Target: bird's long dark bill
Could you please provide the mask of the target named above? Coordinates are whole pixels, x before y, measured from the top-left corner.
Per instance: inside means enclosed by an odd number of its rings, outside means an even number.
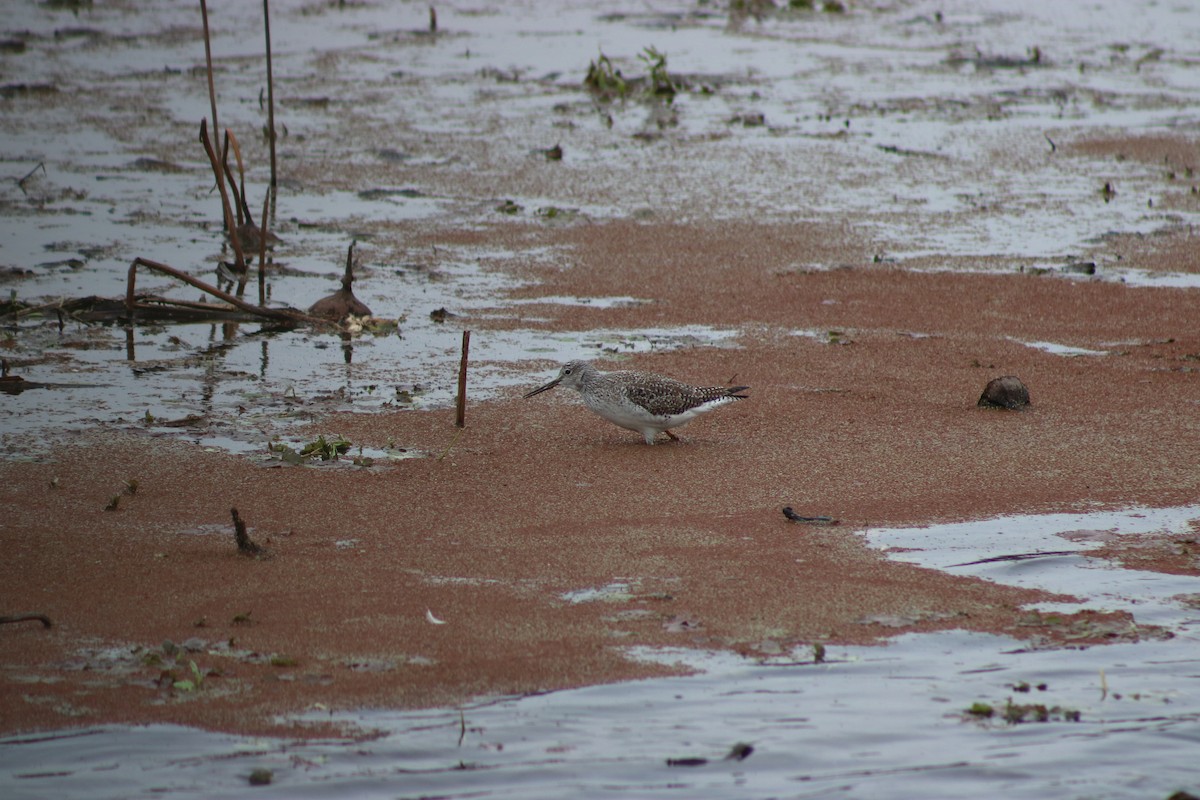
[[[523,400],[529,398],[553,388],[561,381],[561,376],[542,386],[527,393],[523,396]]]

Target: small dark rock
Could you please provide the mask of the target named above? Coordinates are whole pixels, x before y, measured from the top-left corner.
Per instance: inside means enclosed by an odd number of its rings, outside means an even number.
[[[256,768],[250,774],[248,778],[249,785],[256,786],[270,785],[273,780],[273,773],[270,769],[262,768]]]
[[[1011,409],[1027,406],[1031,403],[1028,389],[1017,376],[1004,376],[992,380],[988,383],[978,401],[977,406]]]

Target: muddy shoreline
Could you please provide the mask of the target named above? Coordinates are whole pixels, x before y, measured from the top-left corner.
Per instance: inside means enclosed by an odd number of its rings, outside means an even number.
[[[704,381],[747,383],[753,397],[680,429],[683,441],[652,446],[592,415],[564,393],[470,404],[465,431],[457,435],[451,410],[331,415],[309,429],[376,447],[396,442],[429,455],[380,468],[267,466],[130,429],[69,436],[44,460],[0,463],[6,520],[5,609],[47,613],[56,627],[7,626],[0,633],[5,734],[109,722],[173,721],[225,730],[319,736],[329,731],[278,716],[303,710],[451,705],[482,695],[536,692],[662,674],[665,667],[628,660],[625,649],[641,645],[729,649],[766,658],[816,645],[880,642],[902,631],[953,628],[1009,633],[1030,646],[1078,646],[1128,639],[1128,615],[1083,614],[1049,622],[1023,608],[1048,596],[892,562],[863,543],[864,528],[1044,511],[1194,503],[1198,487],[1194,307],[1189,290],[1143,290],[1101,280],[1027,275],[930,274],[875,265],[799,273],[786,269],[808,242],[795,228],[614,224],[518,233],[575,253],[573,269],[539,274],[536,294],[607,294],[638,276],[642,307],[586,310],[533,306],[546,330],[628,325],[649,315],[658,324],[726,322],[727,308],[753,308],[757,322],[741,321],[736,347],[683,349],[604,362]],[[988,378],[1018,374],[1032,390],[1033,406],[1019,413],[982,409],[974,403]],[[249,559],[235,552],[229,508],[236,507],[270,557]],[[786,521],[782,506],[838,518],[837,526],[810,527]],[[1025,343],[1049,340],[1106,354],[1066,357]],[[615,598],[571,603],[569,593],[615,586]],[[191,660],[205,673],[202,690],[180,690]],[[1197,571],[1169,548],[1161,552],[1164,569]],[[794,329],[840,332],[837,336],[795,335]],[[470,320],[480,338],[495,321]],[[726,269],[737,258],[756,269]],[[511,228],[472,236],[512,236]]]

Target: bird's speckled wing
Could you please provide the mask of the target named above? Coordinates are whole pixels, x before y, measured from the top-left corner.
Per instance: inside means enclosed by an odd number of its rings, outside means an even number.
[[[627,386],[625,390],[626,396],[630,401],[657,416],[668,416],[682,413],[714,400],[731,396],[729,387],[696,387],[669,379],[660,379],[652,383],[638,383]]]

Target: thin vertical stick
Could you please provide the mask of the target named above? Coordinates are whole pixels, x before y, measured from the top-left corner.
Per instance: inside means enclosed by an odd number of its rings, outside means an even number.
[[[262,222],[260,230],[260,244],[258,278],[259,302],[260,306],[266,306],[265,295],[265,256],[267,245],[267,225],[269,202],[269,192],[268,196],[264,197],[264,202],[262,214]]]
[[[271,172],[270,187],[273,193],[277,189],[276,150],[276,136],[274,120],[272,55],[268,0],[263,0],[266,46],[267,77],[268,85],[268,137],[270,149],[270,158]]]
[[[458,394],[456,408],[456,418],[455,425],[460,428],[465,428],[466,391],[468,356],[471,331],[465,330],[462,337],[462,354],[460,364],[458,383]]]
[[[210,39],[206,0],[200,0],[203,22],[204,41],[205,47],[207,70],[207,75],[214,132],[219,132],[220,128],[218,124],[217,109],[213,72]]]

